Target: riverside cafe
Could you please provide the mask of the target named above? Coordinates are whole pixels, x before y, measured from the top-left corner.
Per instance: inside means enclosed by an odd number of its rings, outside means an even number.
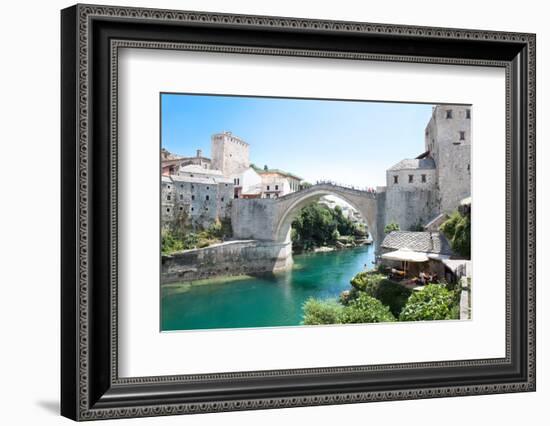
[[[438,255],[429,254],[412,250],[408,248],[403,248],[380,255],[383,264],[391,268],[390,278],[396,280],[404,280],[409,279],[413,283],[425,284],[434,280],[434,277],[437,277],[437,273],[431,273],[429,260],[440,260]]]

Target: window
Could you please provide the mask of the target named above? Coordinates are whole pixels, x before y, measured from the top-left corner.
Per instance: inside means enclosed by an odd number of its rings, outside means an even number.
[[[209,190],[210,189],[208,185],[206,188],[206,190]]]
[[[467,165],[467,170],[470,171],[470,164]]]
[[[193,200],[195,200],[195,195],[192,195],[191,198]]]
[[[398,184],[398,177],[399,176],[395,175],[393,177],[393,182],[394,184]]]
[[[270,198],[270,194],[266,194],[266,198]]]
[[[191,207],[191,211],[194,211],[194,207]]]
[[[279,186],[277,185],[275,185],[275,190],[278,190],[279,188]]]
[[[184,187],[183,183],[182,185],[181,183],[180,188],[183,189]]]
[[[408,175],[408,181],[409,183],[413,183],[413,175]]]
[[[206,195],[206,201],[209,201],[210,198],[209,195]]]
[[[267,189],[269,192],[270,188],[270,185],[267,185]]]
[[[207,206],[205,209],[207,212],[209,210]]]
[[[171,196],[169,195],[167,195],[167,201],[170,201],[171,200]]]
[[[469,109],[467,109],[466,112],[466,119],[470,119],[471,117],[471,113]]]
[[[224,202],[224,197],[221,197],[221,202]]]
[[[426,183],[426,174],[422,174],[421,177],[421,181],[422,183]]]
[[[166,212],[169,213],[170,212],[170,208],[166,208]]]
[[[227,185],[229,184],[225,183],[225,187],[229,186]]]
[[[180,194],[180,195],[179,199],[182,200],[183,200],[183,194]]]
[[[450,109],[448,110],[446,110],[446,118],[448,119],[452,119],[452,110]]]
[[[171,188],[170,184],[169,186],[168,184],[167,189],[170,190]]]
[[[459,131],[459,139],[462,141],[466,140],[465,139],[465,131]]]
[[[192,183],[191,188],[193,190],[194,190],[194,186]]]
[[[183,207],[181,205],[179,208],[180,211],[183,211]]]

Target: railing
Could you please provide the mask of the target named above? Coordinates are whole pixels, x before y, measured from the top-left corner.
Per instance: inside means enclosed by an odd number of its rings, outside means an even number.
[[[361,187],[353,185],[345,184],[330,180],[320,180],[316,181],[315,185],[327,185],[334,186],[357,191],[373,193],[376,193],[376,189],[373,187]]]

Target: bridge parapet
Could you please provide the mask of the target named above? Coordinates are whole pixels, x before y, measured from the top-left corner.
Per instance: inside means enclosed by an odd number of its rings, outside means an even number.
[[[361,195],[372,199],[376,199],[376,190],[373,188],[359,188],[351,186],[339,184],[334,182],[328,181],[323,181],[307,187],[298,191],[290,193],[278,198],[277,200],[282,200],[302,195],[310,192],[314,192],[320,190],[335,191],[342,192],[346,192],[352,194]]]

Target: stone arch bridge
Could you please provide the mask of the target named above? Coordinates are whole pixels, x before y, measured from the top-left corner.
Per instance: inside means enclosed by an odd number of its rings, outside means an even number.
[[[347,202],[359,212],[367,225],[376,247],[380,242],[383,231],[383,221],[381,216],[376,193],[369,191],[361,190],[330,183],[320,183],[299,191],[288,194],[282,197],[270,199],[265,198],[257,199],[234,199],[232,205],[232,221],[234,238],[245,240],[247,239],[263,241],[267,243],[272,243],[276,251],[279,247],[281,251],[279,256],[282,260],[287,258],[291,260],[290,234],[292,222],[302,207],[319,200],[322,196],[331,195],[337,196]]]

